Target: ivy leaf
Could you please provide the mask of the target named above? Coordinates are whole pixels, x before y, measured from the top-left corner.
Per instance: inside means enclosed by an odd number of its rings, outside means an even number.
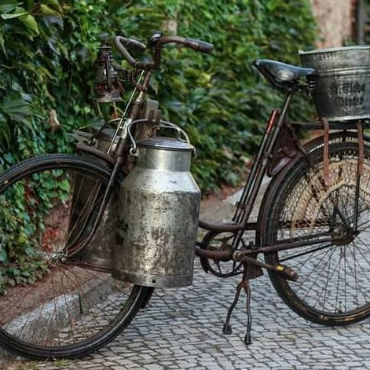
[[[50,5],[56,8],[59,13],[63,12],[62,11],[62,8],[58,0],[43,0],[43,3],[46,4]]]
[[[29,246],[27,247],[26,247],[24,251],[27,256],[32,257],[36,256],[37,255],[36,251],[31,247]],[[24,238],[26,242],[28,239],[25,235]]]
[[[1,31],[0,33],[0,45],[5,55],[6,55],[6,51],[5,46],[3,33]]]
[[[31,272],[26,270],[23,270],[21,273],[22,276],[27,277],[27,278],[31,276]],[[22,281],[24,281],[23,279]]]
[[[7,260],[7,256],[6,252],[2,249],[0,249],[0,262],[6,262]]]
[[[34,32],[34,33],[39,34],[39,31],[37,23],[35,19],[32,15],[28,14],[20,17],[19,19],[26,27]]]
[[[12,19],[24,16],[30,14],[27,12],[20,12],[22,13],[18,13],[4,14],[6,13],[1,14],[1,18],[3,18],[5,20]]]
[[[12,0],[14,1],[8,1],[0,5],[0,12],[3,13],[8,13],[12,11],[17,8],[17,0]]]
[[[41,4],[40,7],[40,11],[42,15],[47,16],[53,16],[60,15],[58,11],[55,10],[44,4]]]
[[[10,95],[5,97],[0,107],[4,113],[11,115],[16,114],[20,114],[31,115],[31,112],[29,103],[24,101],[23,99],[17,97],[13,94]]]
[[[62,181],[58,184],[59,188],[65,191],[69,191],[70,189],[70,185],[68,180],[64,180]]]

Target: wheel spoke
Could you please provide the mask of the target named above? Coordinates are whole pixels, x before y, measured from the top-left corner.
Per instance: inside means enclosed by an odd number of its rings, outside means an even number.
[[[297,271],[300,277],[296,283],[271,274],[276,290],[293,309],[307,319],[325,324],[346,324],[370,316],[370,152],[365,149],[364,174],[361,178],[360,189],[356,188],[356,178],[358,167],[358,148],[356,142],[330,143],[329,158],[329,179],[323,181],[323,149],[313,150],[308,154],[309,160],[298,161],[273,188],[276,193],[270,194],[271,208],[265,212],[268,216],[262,240],[263,245],[274,245],[282,240],[297,239],[308,240],[313,234],[324,233],[332,238],[330,242],[266,254],[265,257],[268,263],[284,263],[289,261],[293,269]],[[357,214],[357,233],[353,235],[351,229],[355,210]],[[356,194],[359,194],[357,211],[356,204]]]
[[[316,248],[310,249],[303,252],[291,255],[286,256],[288,257],[283,257],[279,259],[281,263],[282,262],[286,262],[285,261],[300,257],[308,254],[312,254],[313,253],[327,248],[331,246],[332,246],[331,242],[330,244],[325,244]],[[300,266],[305,263],[303,262],[304,263],[300,263]]]
[[[309,273],[304,275],[305,277],[305,279],[300,281],[299,288],[295,291],[298,293],[305,285],[304,283],[310,278],[313,273],[317,272],[317,267],[322,263],[322,259],[325,258],[328,253],[329,253],[330,249],[329,249],[325,251],[324,252],[324,256],[321,258],[319,258],[317,263],[311,269]],[[306,293],[304,297],[305,298],[311,290],[312,288],[315,284],[319,276],[319,274],[314,281],[311,284]],[[312,253],[310,260],[314,255]]]

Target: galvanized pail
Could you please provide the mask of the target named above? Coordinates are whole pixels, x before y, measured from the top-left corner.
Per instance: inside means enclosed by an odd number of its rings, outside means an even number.
[[[330,121],[340,121],[364,119],[370,118],[370,46],[365,45],[323,49],[304,52],[299,52],[302,63],[305,67],[313,68],[317,71],[318,75],[317,87],[314,92],[313,96],[317,111],[320,117],[325,117]]]

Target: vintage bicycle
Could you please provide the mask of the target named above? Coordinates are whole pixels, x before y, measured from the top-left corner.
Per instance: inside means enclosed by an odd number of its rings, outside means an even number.
[[[123,116],[109,122],[96,133],[80,140],[77,145],[78,154],[48,154],[25,160],[11,167],[0,176],[0,207],[7,210],[8,218],[19,222],[16,230],[5,220],[0,220],[0,242],[5,251],[12,242],[24,249],[26,257],[9,256],[8,267],[15,277],[22,273],[21,267],[32,261],[39,277],[27,285],[10,289],[6,297],[0,297],[0,344],[8,350],[30,358],[72,358],[85,355],[102,347],[122,332],[141,309],[145,308],[156,286],[178,286],[190,284],[192,279],[193,254],[198,255],[204,270],[221,278],[241,275],[223,330],[225,334],[231,333],[230,318],[243,288],[247,295],[247,331],[245,342],[250,343],[251,318],[250,311],[250,280],[260,276],[266,269],[277,292],[287,305],[306,320],[325,325],[346,325],[370,317],[369,277],[370,265],[368,253],[370,237],[370,145],[364,130],[369,124],[367,112],[309,122],[288,122],[287,115],[292,98],[296,93],[311,94],[324,89],[314,68],[293,66],[270,60],[258,60],[254,64],[264,77],[286,95],[281,111],[272,112],[233,218],[228,223],[216,224],[199,221],[199,227],[205,230],[205,236],[195,244],[199,195],[189,173],[189,164],[193,151],[186,134],[177,125],[161,120],[157,102],[145,97],[153,71],[160,67],[162,48],[167,44],[176,44],[209,54],[214,46],[203,41],[155,33],[146,46],[138,41],[119,36],[115,38],[116,47],[133,68],[130,72],[113,62],[109,47],[102,48],[99,62],[101,66],[97,91],[101,100],[110,101],[119,99],[118,89],[123,79],[135,86]],[[250,216],[264,176],[271,178],[260,208],[257,222],[249,222]],[[323,135],[303,145],[295,133],[297,127],[323,130]],[[156,177],[142,177],[130,189],[143,190],[136,198],[124,191],[129,176],[138,168],[142,176],[155,173]],[[137,234],[151,222],[171,226],[146,233],[140,243],[135,243],[128,229]],[[127,48],[153,51],[153,61],[141,62],[133,58]],[[163,198],[163,194],[185,193],[191,187],[191,198],[174,198]],[[159,200],[151,209],[142,205],[152,201],[160,193]],[[162,190],[150,197],[146,194],[159,184]],[[175,210],[179,211],[173,218],[160,216]],[[160,137],[155,134],[163,131],[176,133]],[[129,249],[112,247],[129,243]],[[158,173],[159,164],[167,170]],[[128,274],[127,266],[136,271]],[[139,166],[134,164],[139,154]],[[367,88],[355,92],[363,93]]]

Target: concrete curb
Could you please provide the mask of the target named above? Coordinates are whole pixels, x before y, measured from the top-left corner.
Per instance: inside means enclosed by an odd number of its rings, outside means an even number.
[[[78,294],[71,293],[66,295],[60,296],[46,304],[41,308],[35,308],[32,312],[14,319],[8,324],[11,330],[16,330],[21,328],[25,321],[27,321],[27,325],[26,330],[22,329],[22,339],[26,340],[31,336],[37,336],[42,335],[58,328],[65,324],[70,317],[75,318],[79,316],[81,308],[81,302],[86,301],[95,304],[102,302],[105,297],[112,293],[111,285],[100,282],[94,286],[89,285],[82,299]],[[8,361],[16,359],[18,356],[0,347],[0,361]],[[55,324],[55,328],[50,328],[50,320],[55,314],[56,308],[58,314],[57,319],[52,322]]]
[[[240,199],[243,189],[244,188],[240,188],[228,196],[224,199],[208,200],[207,199],[201,202],[200,218],[205,221],[213,222],[218,223],[225,221],[230,221],[235,211],[236,207],[235,208],[236,202]],[[270,181],[270,178],[266,177],[264,178],[253,209],[250,220],[252,221],[256,221],[258,216],[259,207],[261,203],[264,193]]]

